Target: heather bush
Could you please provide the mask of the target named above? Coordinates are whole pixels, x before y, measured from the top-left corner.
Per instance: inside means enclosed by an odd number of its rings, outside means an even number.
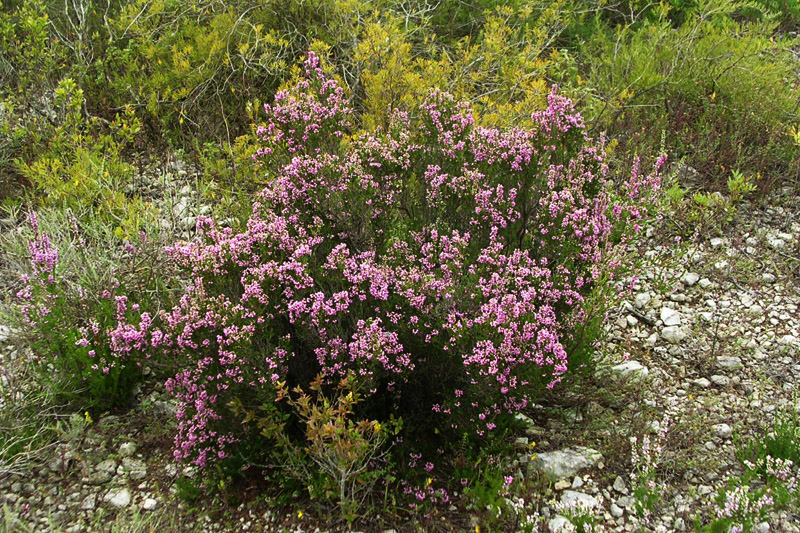
[[[132,398],[132,390],[143,376],[143,364],[150,355],[142,351],[131,351],[130,346],[147,328],[152,319],[146,310],[167,302],[167,286],[162,275],[159,247],[151,244],[144,233],[135,241],[119,241],[102,222],[92,227],[81,225],[71,214],[47,218],[46,223],[52,233],[41,227],[38,216],[31,211],[29,231],[6,239],[2,246],[8,251],[17,254],[16,260],[23,274],[15,294],[21,340],[39,377],[39,386],[49,391],[55,401],[94,412],[127,405]],[[27,267],[22,251],[16,249],[19,240],[27,240]],[[160,363],[152,360],[151,365],[157,369]]]
[[[629,222],[633,229],[660,178],[635,172],[612,194],[601,145],[586,138],[581,118],[566,99],[552,92],[548,108],[533,115],[534,128],[502,130],[477,127],[471,108],[440,91],[432,91],[423,104],[408,112],[394,111],[387,129],[357,134],[343,88],[325,73],[312,52],[304,65],[304,75],[293,88],[278,93],[273,104],[265,106],[267,122],[257,128],[262,144],[256,157],[277,174],[255,199],[254,213],[241,233],[218,227],[208,217],[197,220],[204,242],[177,243],[169,253],[191,280],[178,305],[145,328],[137,321],[129,325],[147,336],[132,339],[132,350],[163,350],[182,360],[183,368],[166,385],[179,400],[175,458],[204,467],[228,458],[232,464],[252,464],[276,445],[267,428],[292,410],[276,403],[283,387],[306,389],[319,373],[323,391],[350,375],[362,396],[354,416],[387,424],[394,417],[404,420],[403,438],[413,443],[415,435],[439,434],[447,443],[472,435],[490,435],[503,418],[523,408],[565,377],[574,353],[594,339],[583,337],[582,325],[592,318],[587,301],[596,285],[613,285],[614,254],[625,244],[611,240],[612,231]],[[296,416],[285,423],[289,437],[300,422]]]

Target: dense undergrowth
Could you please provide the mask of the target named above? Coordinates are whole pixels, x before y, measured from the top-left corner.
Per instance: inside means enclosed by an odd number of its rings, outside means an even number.
[[[621,258],[640,225],[661,207],[656,194],[667,154],[681,172],[666,197],[679,205],[687,188],[698,189],[692,201],[708,207],[715,191],[727,191],[732,202],[777,186],[798,170],[798,84],[795,51],[800,9],[794,2],[705,0],[660,2],[480,1],[325,0],[317,1],[78,0],[66,3],[16,0],[0,7],[0,190],[8,224],[20,226],[3,238],[4,317],[15,329],[18,348],[51,405],[88,415],[127,408],[141,382],[162,382],[178,401],[175,459],[202,468],[205,491],[243,475],[265,477],[291,495],[300,487],[337,517],[353,523],[390,490],[402,495],[391,506],[430,514],[463,487],[480,502],[486,493],[503,494],[514,479],[487,473],[470,478],[464,465],[498,451],[518,412],[575,372],[592,368],[605,310],[624,287],[618,285]],[[147,173],[175,154],[194,164],[198,174],[189,186],[198,204],[214,206],[185,224],[167,183],[159,190],[142,186]],[[0,446],[0,467],[23,457],[18,446]]]

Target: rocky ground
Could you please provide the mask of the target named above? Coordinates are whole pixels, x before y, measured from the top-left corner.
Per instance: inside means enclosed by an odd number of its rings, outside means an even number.
[[[733,219],[714,226],[715,232],[698,232],[689,243],[678,238],[681,229],[668,217],[648,231],[648,238],[641,249],[640,279],[634,279],[630,298],[615,311],[608,326],[610,337],[603,349],[608,355],[607,377],[618,385],[606,386],[606,393],[618,396],[605,404],[589,401],[582,410],[582,416],[571,424],[574,434],[595,443],[602,456],[591,456],[595,450],[573,452],[574,467],[564,468],[571,461],[563,456],[563,450],[539,454],[536,460],[554,464],[550,473],[563,504],[578,499],[593,509],[611,531],[632,531],[639,525],[631,516],[636,501],[631,496],[632,482],[643,463],[651,463],[657,495],[653,520],[644,530],[682,531],[693,529],[698,518],[703,523],[717,512],[713,499],[730,478],[744,470],[735,452],[751,439],[761,439],[770,428],[775,413],[798,409],[796,385],[800,369],[800,200],[788,187],[763,205],[741,205]],[[796,509],[774,513],[756,528],[761,531],[799,531],[800,517]],[[641,453],[641,443],[646,434],[651,441],[651,453]],[[639,439],[636,447],[619,444],[633,436]],[[549,521],[554,530],[561,520]],[[622,432],[615,424],[624,424]]]
[[[691,231],[668,216],[649,229],[638,258],[639,280],[632,279],[630,297],[609,316],[609,337],[602,348],[603,360],[598,371],[580,387],[567,387],[520,417],[526,428],[515,438],[520,454],[511,465],[516,477],[545,479],[540,493],[517,495],[535,503],[552,530],[566,530],[563,508],[580,504],[608,531],[689,531],[715,513],[714,495],[743,469],[735,451],[749,439],[763,437],[776,413],[797,408],[796,386],[800,361],[800,199],[789,187],[759,204],[740,205],[730,221],[722,211],[697,216]],[[93,420],[79,414],[60,423],[60,441],[49,449],[46,461],[0,479],[0,503],[5,504],[0,529],[15,531],[248,531],[325,531],[325,527],[293,509],[275,508],[258,495],[259,486],[237,487],[223,507],[204,500],[179,479],[193,472],[180,470],[171,459],[172,406],[159,383],[153,383],[141,391],[132,412]],[[653,514],[648,525],[635,518],[634,486],[642,480],[642,473],[649,473]],[[780,509],[756,527],[760,531],[800,531],[797,509]],[[191,193],[189,189],[175,204],[173,214],[184,229],[189,227]],[[480,513],[452,508],[465,516],[463,530],[481,525]],[[15,356],[10,344],[3,351],[6,366]],[[8,342],[11,331],[0,329],[0,342]],[[641,450],[646,436],[651,449]]]

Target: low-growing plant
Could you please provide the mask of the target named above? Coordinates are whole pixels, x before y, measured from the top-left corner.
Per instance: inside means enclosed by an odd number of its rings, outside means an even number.
[[[742,442],[739,438],[737,454],[739,459],[758,466],[758,475],[766,475],[765,462],[769,456],[773,460],[787,460],[796,465],[800,463],[800,416],[795,409],[788,409],[777,414],[771,430],[761,437]]]
[[[599,510],[588,505],[585,502],[578,500],[570,502],[559,502],[554,504],[554,509],[559,515],[563,516],[569,521],[566,530],[578,533],[598,533],[604,531],[604,527],[598,514]],[[602,496],[598,497],[601,501]]]
[[[800,495],[798,488],[798,476],[800,472],[797,465],[800,440],[800,424],[796,410],[792,409],[778,413],[772,427],[772,431],[758,437],[745,440],[735,436],[736,454],[746,468],[743,474],[729,478],[726,485],[719,489],[715,499],[716,512],[709,522],[701,526],[703,531],[716,532],[741,531],[748,532],[753,531],[755,526],[768,518],[769,513],[797,502]]]
[[[763,521],[767,514],[772,508],[774,502],[768,488],[755,488],[745,483],[739,483],[735,480],[731,480],[728,487],[720,490],[716,498],[716,506],[715,515],[709,524],[702,529],[712,533],[735,532],[751,533],[756,525]]]
[[[658,481],[658,471],[664,458],[664,446],[671,422],[671,410],[670,407],[656,426],[648,429],[655,429],[654,435],[645,434],[640,437],[634,436],[630,438],[631,446],[631,462],[633,469],[630,475],[633,494],[635,501],[634,506],[638,525],[643,528],[649,528],[653,526],[652,520],[661,494]]]
[[[297,444],[290,439],[285,427],[288,416],[265,406],[266,417],[253,412],[243,414],[246,423],[255,418],[263,436],[274,439],[279,449],[276,453],[281,458],[287,474],[296,478],[308,488],[310,497],[338,505],[341,519],[350,524],[361,515],[364,504],[376,483],[390,476],[381,466],[386,464],[387,440],[401,429],[403,421],[391,419],[390,423],[382,424],[375,420],[352,421],[355,407],[361,400],[361,396],[353,386],[358,382],[353,376],[345,377],[333,390],[334,397],[330,400],[323,389],[323,376],[319,375],[308,387],[314,397],[307,394],[298,386],[290,393],[282,381],[277,384],[277,402],[286,402],[305,433],[305,443]],[[235,416],[242,416],[240,403],[234,402],[232,410]]]
[[[158,248],[154,249],[144,233],[137,242],[117,241],[112,230],[101,223],[95,226],[100,235],[84,230],[70,213],[56,217],[57,223],[68,224],[59,228],[54,241],[41,227],[37,215],[30,211],[30,229],[15,240],[5,241],[6,247],[19,254],[25,253],[14,249],[15,244],[27,237],[28,266],[22,268],[21,288],[16,291],[21,337],[32,354],[31,361],[38,370],[41,386],[48,387],[57,401],[71,403],[83,410],[98,411],[127,404],[134,386],[142,377],[142,362],[149,357],[149,353],[130,351],[130,344],[147,329],[151,317],[142,306],[159,307],[166,294],[166,284],[159,274]],[[135,298],[136,303],[128,304],[128,298]]]
[[[55,433],[52,423],[54,408],[50,391],[35,384],[36,375],[23,357],[7,357],[0,372],[0,478],[11,474],[22,475],[33,465],[41,461],[50,449]]]
[[[757,189],[752,176],[746,175],[734,169],[727,181],[729,196],[730,194],[730,202],[734,204],[742,201],[747,194],[751,193]]]

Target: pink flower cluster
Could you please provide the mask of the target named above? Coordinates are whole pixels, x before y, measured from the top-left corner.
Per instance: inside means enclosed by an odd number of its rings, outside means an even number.
[[[181,402],[175,456],[202,466],[215,457],[224,457],[232,444],[258,434],[232,418],[228,405],[235,400],[254,410],[273,400],[278,379],[305,386],[319,372],[333,384],[346,374],[355,374],[378,404],[397,407],[422,392],[431,400],[423,413],[400,415],[439,419],[443,427],[481,433],[494,429],[496,416],[523,408],[544,386],[553,387],[567,371],[575,327],[585,318],[585,299],[613,257],[612,228],[644,214],[638,207],[658,184],[658,174],[634,175],[617,201],[612,194],[602,145],[590,142],[570,101],[552,92],[547,109],[533,116],[536,128],[505,131],[478,127],[470,107],[434,90],[420,108],[408,113],[394,111],[387,129],[354,135],[342,88],[321,69],[318,58],[311,52],[305,64],[305,78],[265,107],[268,122],[257,130],[263,144],[257,157],[276,175],[256,198],[254,213],[242,233],[216,228],[212,220],[201,217],[197,224],[206,241],[177,244],[169,252],[193,279],[177,307],[162,315],[158,328],[143,319],[135,328],[122,328],[114,338],[146,350],[163,349],[180,355],[186,366],[167,385]],[[419,392],[420,375],[436,387]]]
[[[65,395],[71,395],[90,408],[110,406],[125,402],[141,366],[140,356],[149,356],[148,352],[142,349],[145,339],[149,339],[153,320],[148,312],[141,312],[139,303],[128,306],[128,299],[114,271],[110,283],[101,290],[85,285],[86,280],[75,275],[75,271],[86,266],[74,263],[63,264],[58,251],[48,235],[41,230],[35,213],[31,212],[28,219],[34,234],[27,245],[30,255],[30,271],[21,276],[24,286],[15,294],[27,324],[27,332],[34,347],[35,359],[48,374],[61,375]],[[140,252],[139,247],[126,243],[115,258],[122,267]],[[86,247],[77,222],[74,218],[71,222],[79,246]]]
[[[34,237],[29,241],[28,248],[31,255],[31,267],[33,277],[23,273],[22,279],[24,286],[15,295],[20,304],[22,312],[31,327],[36,327],[39,321],[47,316],[51,311],[57,297],[54,287],[56,281],[56,269],[59,259],[58,251],[52,244],[48,235],[40,231],[38,218],[32,210],[29,214],[29,222],[34,232]]]

